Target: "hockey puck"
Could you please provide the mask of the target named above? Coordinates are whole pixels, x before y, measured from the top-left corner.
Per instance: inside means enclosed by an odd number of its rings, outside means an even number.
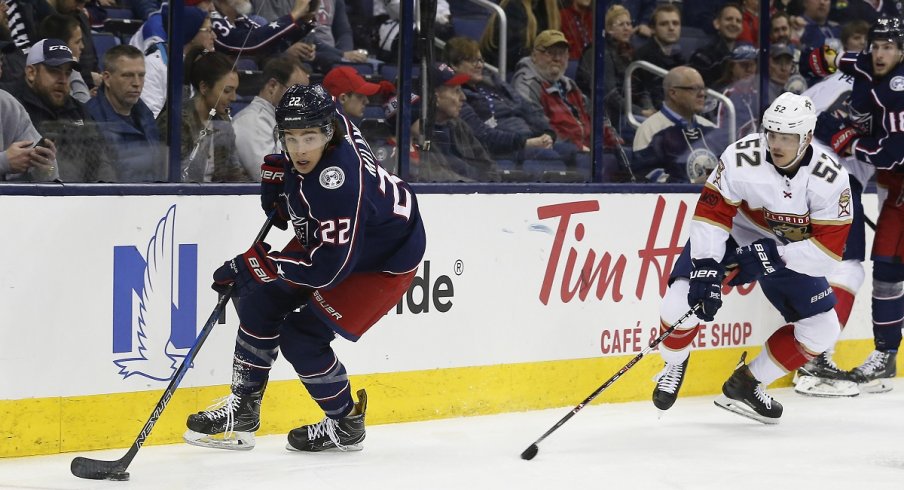
[[[521,453],[521,458],[525,460],[532,460],[537,454],[539,449],[536,444],[532,444]]]
[[[130,474],[127,472],[115,472],[117,473],[112,473],[105,479],[113,481],[128,481],[130,478]]]

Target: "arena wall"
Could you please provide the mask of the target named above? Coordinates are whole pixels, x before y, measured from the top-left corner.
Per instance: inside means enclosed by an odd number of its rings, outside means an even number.
[[[368,423],[379,424],[575,405],[633,357],[658,333],[658,306],[672,266],[686,240],[696,194],[432,194],[419,197],[428,235],[427,253],[414,285],[400,304],[355,345],[340,338],[333,344],[352,376],[353,388],[367,388],[370,400]],[[0,456],[7,457],[130,446],[215,304],[217,295],[208,287],[211,272],[226,259],[246,250],[263,220],[256,195],[235,196],[0,196],[0,208],[8,210],[0,224],[0,312]],[[781,321],[756,286],[728,290],[717,321],[703,326],[682,395],[716,394],[745,348],[753,354]],[[230,305],[224,323],[216,326],[149,439],[150,445],[179,442],[186,417],[227,393],[237,320]],[[264,402],[261,434],[280,433],[322,417],[286,362],[278,359]],[[839,365],[850,367],[871,351],[868,278],[836,354]],[[640,363],[596,400],[599,404],[648,399],[661,361],[654,354]],[[276,229],[267,240],[277,248],[292,237]],[[868,214],[876,209],[876,195],[864,196]]]

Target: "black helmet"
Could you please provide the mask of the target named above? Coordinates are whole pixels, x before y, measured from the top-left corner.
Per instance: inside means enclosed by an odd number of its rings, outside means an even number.
[[[868,35],[868,49],[870,49],[873,42],[877,40],[884,41],[891,41],[897,44],[899,49],[904,49],[904,22],[898,18],[890,17],[885,17],[877,20],[874,25],[870,28]]]
[[[336,104],[320,84],[308,86],[297,84],[288,89],[281,99],[276,111],[276,128],[280,134],[287,129],[321,128],[331,139],[333,128],[333,122],[336,118]]]

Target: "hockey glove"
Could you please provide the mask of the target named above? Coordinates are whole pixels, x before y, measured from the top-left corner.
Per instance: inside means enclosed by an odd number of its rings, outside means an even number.
[[[267,255],[270,248],[268,244],[259,242],[243,254],[237,256],[233,259],[226,262],[214,272],[212,289],[223,295],[230,284],[235,284],[232,294],[239,297],[245,296],[257,285],[273,281],[278,278],[276,266]]]
[[[776,243],[772,239],[764,238],[742,247],[738,247],[735,252],[738,264],[738,274],[730,281],[728,285],[736,286],[750,283],[784,268],[785,264],[779,254]]]
[[[698,304],[702,306],[696,310],[696,316],[704,321],[712,321],[716,313],[722,305],[721,283],[725,273],[725,268],[713,258],[693,260],[693,269],[690,275],[690,288],[688,294],[688,305],[692,307]]]
[[[277,212],[272,221],[273,225],[283,230],[288,229],[288,221],[289,217],[285,202],[281,195],[284,189],[284,178],[288,161],[284,155],[280,154],[272,154],[266,156],[261,166],[261,204],[264,212],[268,214],[276,206]]]
[[[807,55],[801,59],[801,66],[806,62],[804,72],[820,78],[824,78],[832,74],[836,71],[835,60],[838,52],[827,45],[812,49]]]
[[[844,156],[855,139],[861,135],[857,128],[850,124],[845,120],[835,115],[828,112],[822,112],[817,118],[817,122],[815,131],[815,135],[818,140],[829,146],[840,156]]]

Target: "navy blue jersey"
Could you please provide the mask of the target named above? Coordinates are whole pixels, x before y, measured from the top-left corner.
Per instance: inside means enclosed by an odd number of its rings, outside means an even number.
[[[408,184],[380,166],[358,128],[343,116],[338,115],[340,126],[347,134],[340,144],[327,148],[319,162],[309,174],[297,173],[286,158],[285,194],[289,213],[299,247],[289,247],[281,253],[270,253],[277,264],[279,275],[289,282],[312,288],[329,288],[336,285],[353,272],[384,272],[400,274],[410,272],[418,267],[425,251],[425,233],[416,198]]]
[[[867,53],[845,53],[838,64],[839,70],[855,78],[850,100],[851,120],[864,135],[855,140],[852,146],[852,152],[858,160],[872,165],[879,169],[904,168],[904,63],[898,65],[889,73],[881,77],[873,76],[871,55]]]

